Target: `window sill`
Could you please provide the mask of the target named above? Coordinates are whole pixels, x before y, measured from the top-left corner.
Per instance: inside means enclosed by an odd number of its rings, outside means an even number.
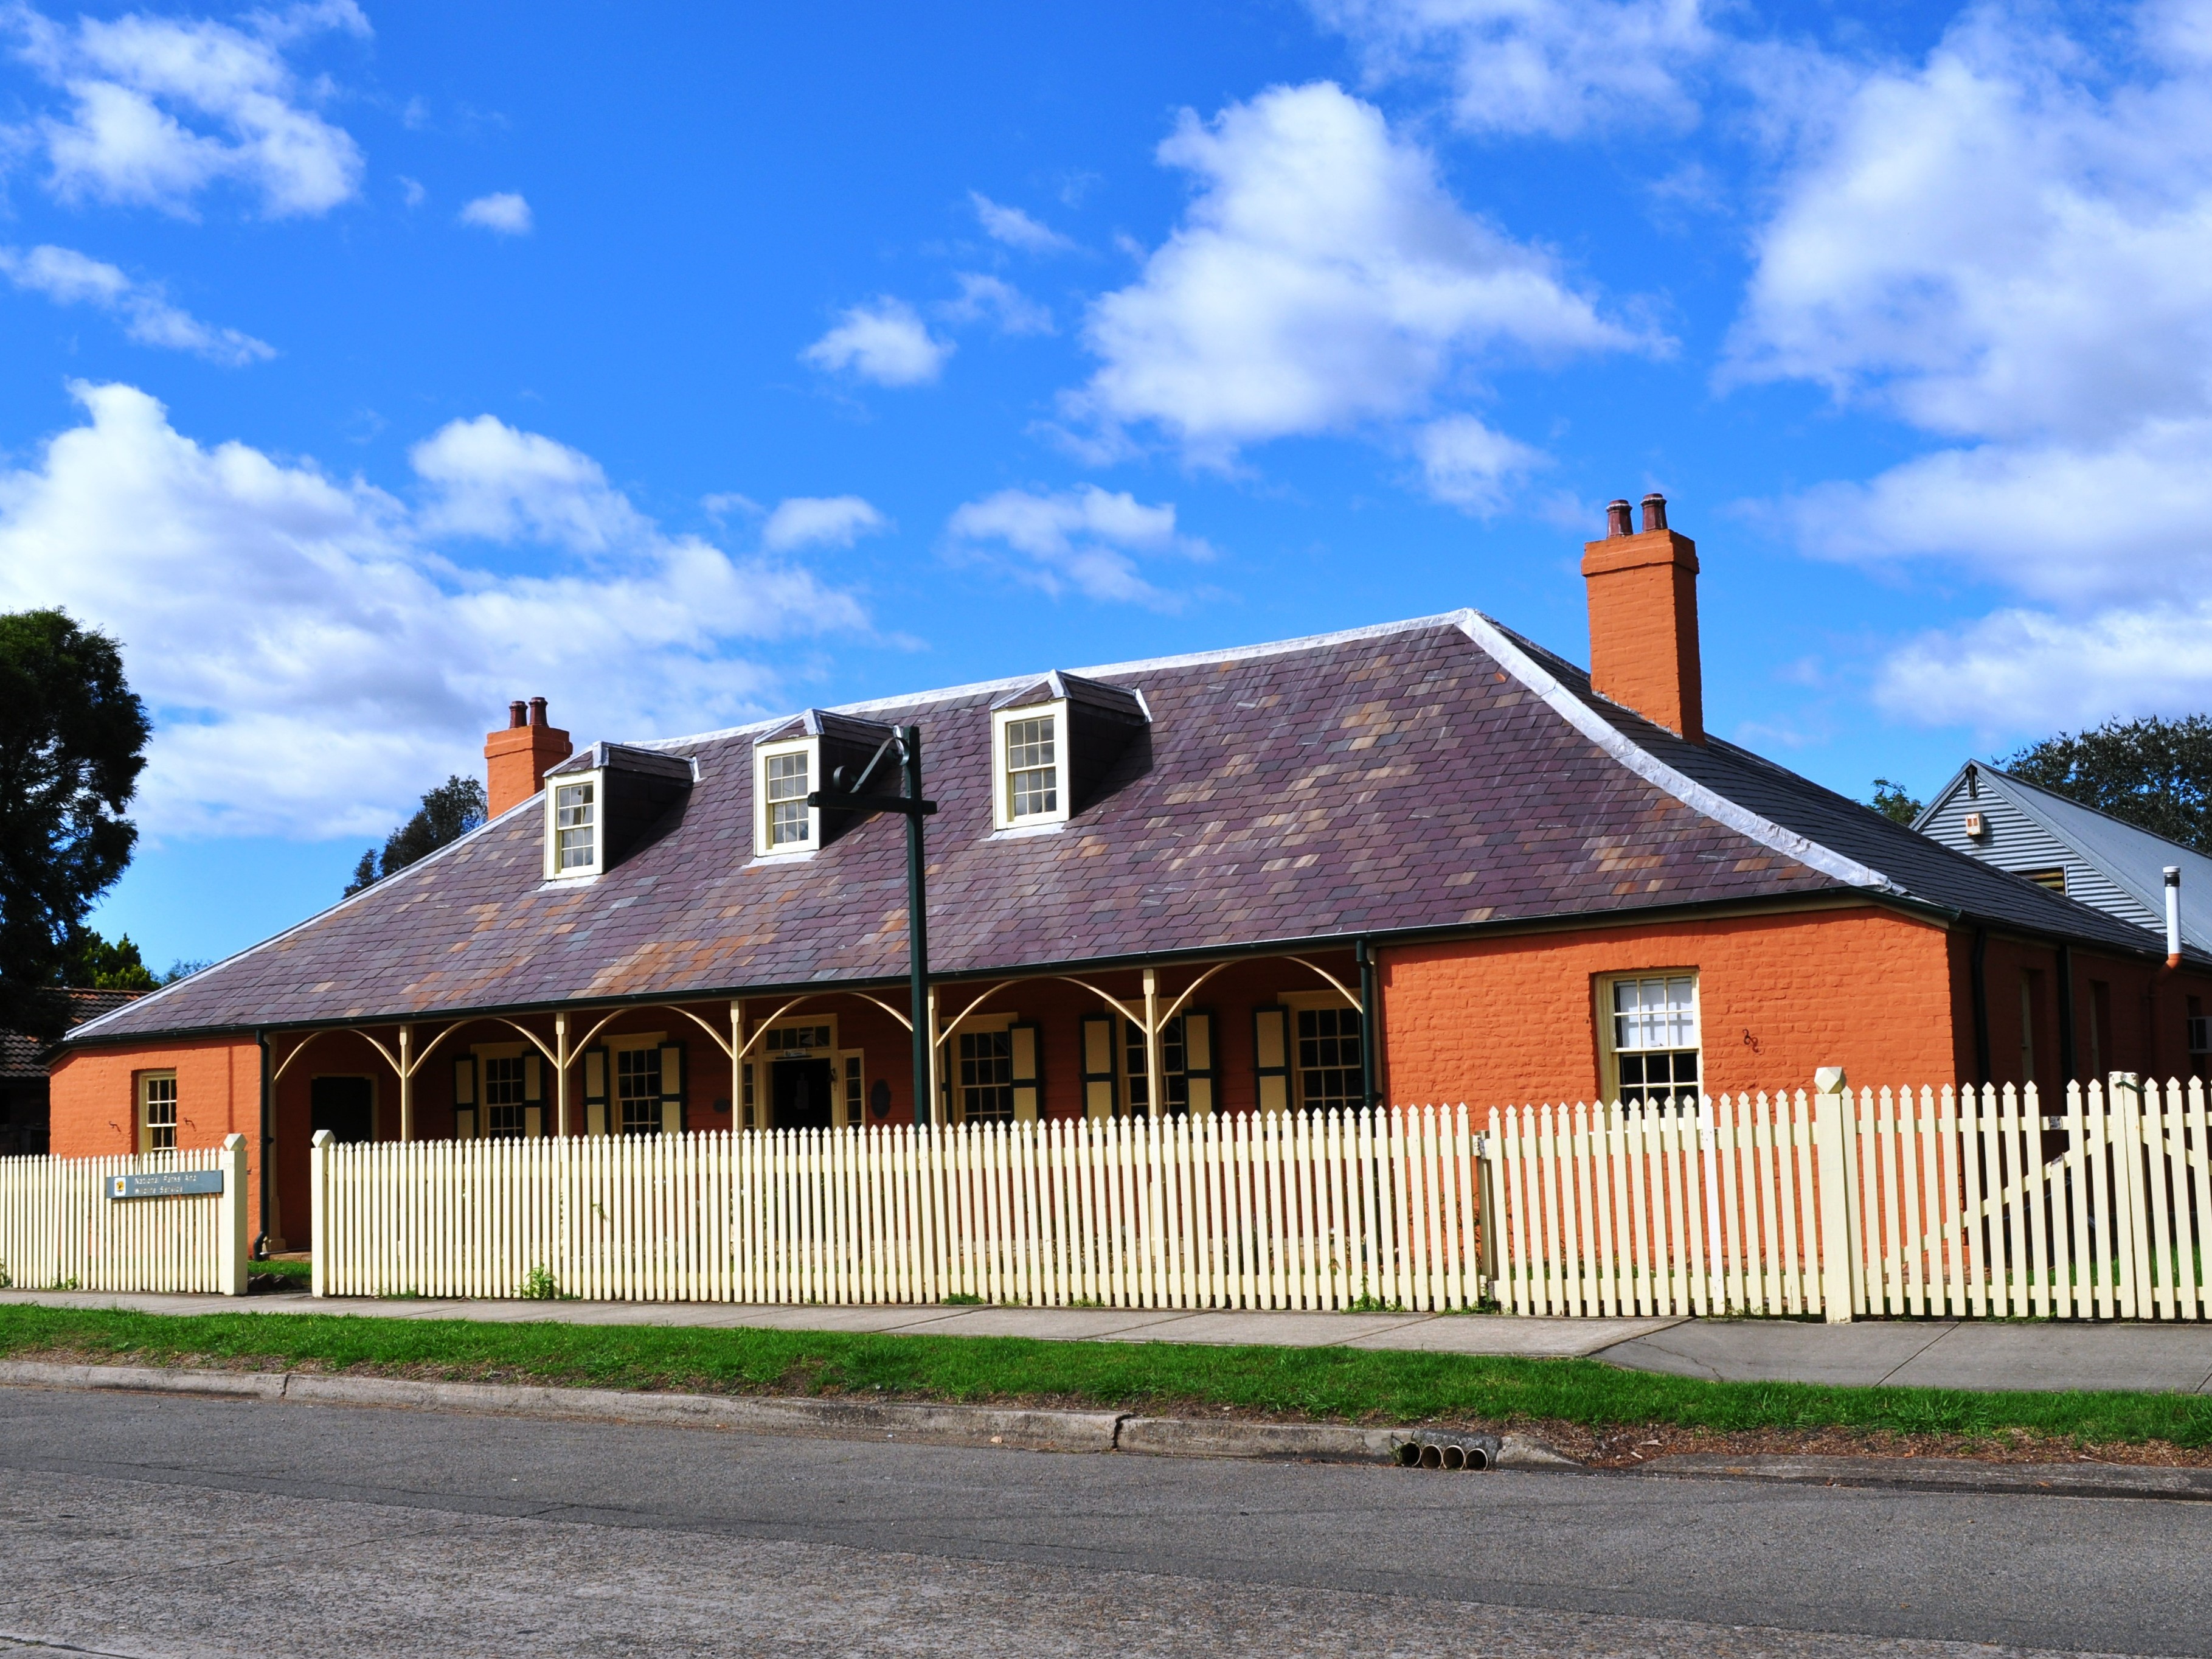
[[[807,862],[816,857],[821,850],[817,847],[809,847],[805,849],[771,853],[757,853],[744,868],[749,869],[767,867],[770,868]]]
[[[580,874],[544,877],[541,882],[539,892],[558,891],[596,884],[605,872],[592,871]]]
[[[994,841],[1025,839],[1061,833],[1070,827],[1068,820],[1060,820],[1033,824],[1025,824],[997,829],[988,839]]]

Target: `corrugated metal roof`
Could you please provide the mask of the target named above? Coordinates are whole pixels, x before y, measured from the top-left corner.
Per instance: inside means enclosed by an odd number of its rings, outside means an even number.
[[[1994,792],[2124,894],[2136,914],[2113,904],[2109,912],[2163,939],[2165,925],[2164,867],[2181,868],[2180,919],[2185,946],[2195,950],[2212,952],[2212,857],[1981,762],[1968,762],[1923,809],[1915,828],[1929,826],[1966,789],[1969,772],[1974,773],[1980,790]],[[1997,845],[1984,847],[1968,842],[1961,849],[1978,860],[2010,869],[2026,867]]]
[[[1470,612],[1298,641],[1082,671],[1142,696],[1152,722],[1065,826],[1050,833],[992,833],[990,706],[1036,674],[835,711],[921,727],[928,765],[932,967],[950,974],[1415,930],[1867,890],[2061,936],[2141,944],[2136,930],[1978,864],[1730,744],[1692,745],[1592,695],[1583,673]],[[906,965],[903,828],[890,816],[862,822],[811,856],[753,859],[751,741],[788,721],[649,745],[696,764],[690,796],[604,876],[564,884],[542,879],[543,807],[535,800],[292,930],[102,1022],[83,1037],[415,1016],[477,1008],[667,997],[900,977]]]

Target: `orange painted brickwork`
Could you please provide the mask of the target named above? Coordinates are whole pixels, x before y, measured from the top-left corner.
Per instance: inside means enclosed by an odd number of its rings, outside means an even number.
[[[155,1050],[93,1048],[69,1052],[52,1073],[50,1151],[54,1156],[72,1158],[128,1155],[137,1150],[137,1077],[144,1070],[174,1070],[178,1083],[178,1146],[191,1149],[217,1147],[233,1131],[246,1136],[252,1194],[248,1227],[258,1233],[260,1156],[260,1054],[255,1042],[229,1038],[166,1042]]]
[[[1816,1067],[1839,1063],[1863,1083],[1937,1083],[1956,1077],[1949,940],[1942,928],[1872,907],[1546,934],[1390,948],[1380,959],[1389,1099],[1395,1102],[1462,1101],[1485,1107],[1525,1101],[1595,1099],[1601,1090],[1595,986],[1601,974],[1695,968],[1699,979],[1705,1089],[1712,1092],[1809,1087]]]

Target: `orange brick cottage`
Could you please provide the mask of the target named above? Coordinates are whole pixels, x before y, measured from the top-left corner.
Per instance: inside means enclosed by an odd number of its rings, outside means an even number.
[[[2053,1081],[2082,1074],[2074,1009],[2110,1010],[2105,1064],[2160,1074],[2187,1069],[2189,1020],[2212,991],[2212,957],[2168,958],[2164,939],[1944,847],[1703,730],[1693,551],[1651,497],[1639,532],[1622,502],[1586,555],[1594,667],[1587,673],[1473,611],[1255,647],[969,686],[675,740],[574,748],[534,701],[487,741],[492,820],[465,839],[273,939],[70,1034],[52,1075],[52,1149],[70,1156],[249,1136],[268,1245],[307,1243],[307,1145],[319,1126],[346,1138],[586,1136],[912,1121],[917,1090],[907,1015],[904,827],[896,819],[833,809],[894,730],[917,731],[927,759],[931,1072],[920,1091],[940,1121],[1612,1096],[1665,1102],[1705,1092],[1804,1086],[1816,1066],[1841,1063],[1860,1082]]]

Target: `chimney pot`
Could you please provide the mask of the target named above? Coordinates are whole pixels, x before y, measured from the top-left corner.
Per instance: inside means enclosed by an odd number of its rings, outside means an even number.
[[[484,753],[487,763],[487,794],[489,815],[495,818],[539,792],[545,772],[574,753],[568,733],[549,726],[545,698],[512,700],[508,706],[509,727],[487,734]]]
[[[1607,539],[1626,537],[1632,534],[1632,510],[1630,503],[1625,499],[1615,499],[1607,504]]]
[[[1644,497],[1642,503],[1642,528],[1644,532],[1663,531],[1668,528],[1665,497],[1654,491]]]

